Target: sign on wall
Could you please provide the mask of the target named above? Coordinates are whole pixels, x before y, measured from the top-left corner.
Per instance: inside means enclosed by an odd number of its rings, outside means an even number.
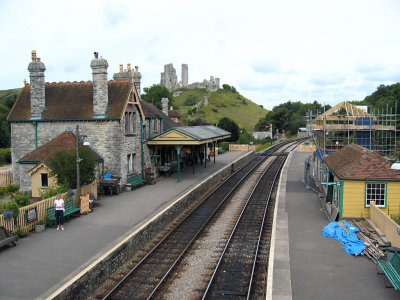
[[[26,210],[26,219],[28,224],[31,223],[35,221],[37,221],[37,208],[35,207],[31,208]]]

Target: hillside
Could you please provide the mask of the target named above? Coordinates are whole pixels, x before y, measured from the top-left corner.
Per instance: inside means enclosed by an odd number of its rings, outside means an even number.
[[[248,131],[252,130],[260,118],[264,118],[268,112],[268,111],[250,100],[244,97],[234,90],[226,89],[221,89],[215,92],[208,92],[204,89],[192,89],[194,90],[183,89],[182,94],[173,99],[174,106],[178,108],[183,116],[189,120],[201,118],[212,124],[216,124],[223,117],[228,117],[234,120],[238,124],[240,128],[244,128]],[[204,102],[205,96],[208,97],[208,106],[203,105],[198,113],[196,113],[196,104],[200,101]],[[194,111],[193,115],[189,116],[187,112]]]
[[[23,88],[15,88],[17,89],[1,90],[0,91],[0,104],[6,104],[7,100],[10,99],[13,101],[17,98],[22,89]]]

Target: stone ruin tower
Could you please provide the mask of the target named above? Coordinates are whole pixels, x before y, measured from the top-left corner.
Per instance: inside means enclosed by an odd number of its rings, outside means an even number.
[[[161,79],[160,84],[166,86],[170,91],[174,90],[179,87],[178,84],[176,72],[175,68],[174,68],[172,63],[164,65],[164,72],[161,72]]]
[[[186,64],[182,64],[181,75],[182,80],[181,82],[183,87],[187,87],[188,85],[188,65]]]

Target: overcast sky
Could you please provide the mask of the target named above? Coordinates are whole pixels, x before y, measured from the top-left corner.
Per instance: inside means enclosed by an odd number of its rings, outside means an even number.
[[[180,81],[181,63],[187,63],[189,68],[189,83],[200,81],[212,75],[221,79],[221,83],[232,85],[244,96],[269,109],[288,100],[306,102],[316,101],[333,105],[344,100],[362,100],[381,84],[392,84],[400,81],[400,1],[396,0],[245,0],[186,1],[182,0],[52,1],[37,1],[0,0],[0,53],[2,69],[0,73],[0,90],[22,87],[24,78],[29,81],[28,65],[33,48],[46,66],[46,82],[92,80],[90,64],[94,50],[109,62],[108,78],[112,79],[113,73],[118,72],[120,63],[138,65],[142,75],[142,88],[159,83],[164,64],[173,63]]]

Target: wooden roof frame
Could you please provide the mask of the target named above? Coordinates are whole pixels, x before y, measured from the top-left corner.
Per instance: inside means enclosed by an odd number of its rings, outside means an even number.
[[[120,123],[123,123],[124,119],[125,112],[127,108],[128,105],[137,105],[138,108],[141,116],[143,121],[144,119],[145,121],[145,116],[142,107],[141,108],[140,98],[138,94],[134,84],[133,83],[129,93],[125,103],[124,108],[121,113]]]

